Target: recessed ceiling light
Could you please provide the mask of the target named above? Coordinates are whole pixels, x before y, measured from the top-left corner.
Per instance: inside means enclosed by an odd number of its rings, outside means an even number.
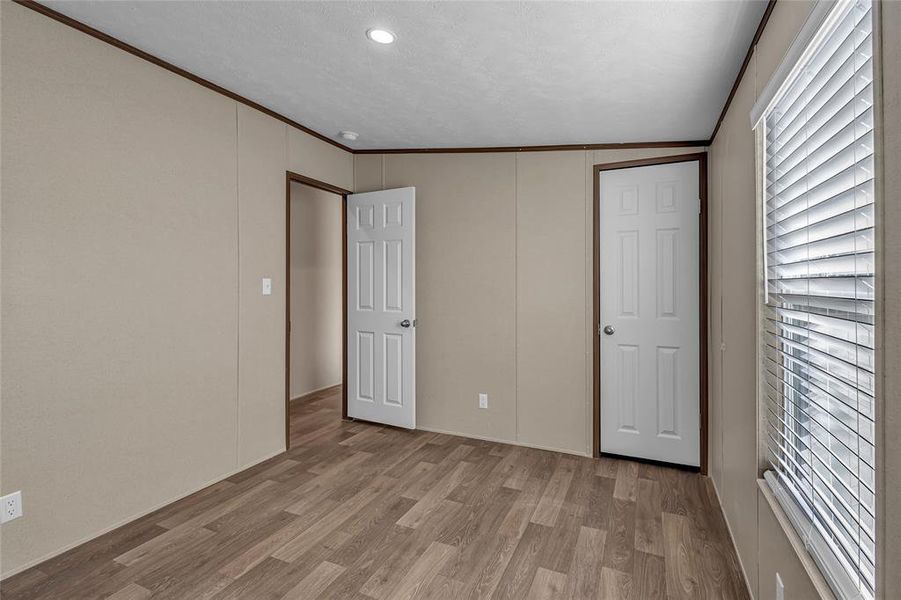
[[[354,141],[358,139],[359,135],[358,133],[351,131],[345,130],[339,132],[339,136],[343,139],[350,141]]]
[[[396,39],[395,34],[390,31],[383,29],[373,28],[366,31],[366,36],[371,40],[377,43],[384,44],[392,44]]]

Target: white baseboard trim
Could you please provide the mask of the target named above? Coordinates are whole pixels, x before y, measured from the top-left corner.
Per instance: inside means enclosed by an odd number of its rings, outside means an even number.
[[[266,455],[253,462],[223,474],[195,488],[164,501],[91,534],[40,557],[28,562],[2,574],[1,581],[58,556],[80,545],[84,544],[131,522],[146,516],[168,505],[178,501],[245,470],[281,454],[285,452],[285,448]]]
[[[290,401],[300,400],[308,396],[334,388],[341,387],[343,383],[339,382],[340,383],[328,385],[314,390],[306,392],[297,396],[290,398]]]
[[[757,597],[753,592],[742,557],[738,550],[733,532],[727,516],[714,478],[709,477],[712,486],[729,535],[732,546],[739,564],[749,597],[753,600]],[[755,522],[759,516],[755,514]],[[757,530],[759,531],[759,521]]]
[[[524,447],[586,457],[591,457],[591,455],[586,453],[568,449],[563,449],[549,446],[545,446],[491,437],[445,430],[429,427],[423,427],[417,425],[416,429],[423,431],[479,440],[486,441],[508,445]]]

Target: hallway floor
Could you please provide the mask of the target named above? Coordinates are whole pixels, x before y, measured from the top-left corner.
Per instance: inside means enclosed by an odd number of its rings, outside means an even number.
[[[291,450],[2,582],[3,600],[112,598],[116,600],[154,598],[202,600],[313,599],[507,598],[512,599],[748,599],[718,504],[708,479],[694,473],[622,460],[586,458],[420,431],[414,432],[340,420],[340,393],[337,387],[292,405],[292,446]]]

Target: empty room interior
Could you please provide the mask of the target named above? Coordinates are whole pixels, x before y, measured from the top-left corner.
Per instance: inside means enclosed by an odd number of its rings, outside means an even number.
[[[0,596],[5,600],[288,600],[311,599],[896,600],[901,598],[901,174],[901,0],[287,1],[0,0]]]

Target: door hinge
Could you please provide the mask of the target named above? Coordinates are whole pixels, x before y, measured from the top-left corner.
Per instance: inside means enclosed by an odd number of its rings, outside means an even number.
[[[599,323],[597,326],[597,330],[596,334],[599,335],[600,335],[603,333],[603,329],[601,324]]]

